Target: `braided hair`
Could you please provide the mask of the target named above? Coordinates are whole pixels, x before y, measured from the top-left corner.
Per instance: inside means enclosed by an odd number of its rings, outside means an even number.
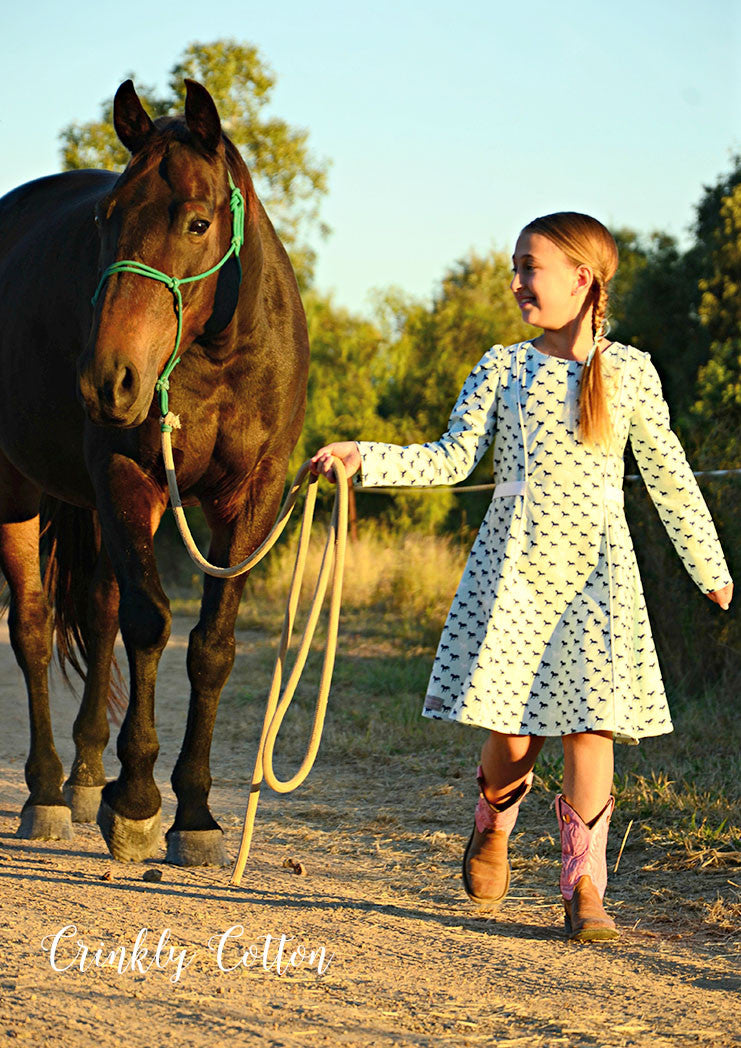
[[[605,392],[602,369],[600,343],[605,333],[610,282],[617,269],[618,253],[614,238],[603,224],[590,216],[575,212],[560,212],[537,218],[524,227],[524,231],[545,236],[560,249],[574,266],[588,265],[595,274],[591,290],[593,345],[583,369],[579,397],[579,437],[586,444],[593,446],[610,443],[612,428]]]

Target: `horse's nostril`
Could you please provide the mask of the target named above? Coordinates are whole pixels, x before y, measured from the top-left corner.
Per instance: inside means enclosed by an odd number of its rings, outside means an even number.
[[[121,390],[126,393],[130,392],[134,384],[134,375],[133,371],[130,367],[126,367],[120,383]]]
[[[123,364],[110,367],[97,385],[97,394],[99,406],[107,417],[112,419],[122,417],[136,400],[139,392],[140,380],[136,367],[130,364]]]

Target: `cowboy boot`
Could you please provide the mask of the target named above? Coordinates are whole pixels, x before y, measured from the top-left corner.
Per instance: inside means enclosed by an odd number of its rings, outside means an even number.
[[[474,826],[463,857],[462,872],[464,888],[469,898],[483,909],[495,908],[505,897],[509,887],[511,872],[507,857],[508,839],[516,822],[520,804],[531,788],[533,776],[531,771],[512,797],[501,805],[489,803],[484,794],[485,783],[482,766],[478,765],[477,776],[480,792],[475,812]]]
[[[565,908],[565,924],[570,941],[592,941],[616,938],[619,934],[612,919],[605,912],[602,903],[607,881],[606,846],[609,824],[614,804],[612,795],[595,820],[588,826],[564,799],[562,795],[558,795],[555,804],[559,824],[562,852],[560,886]]]

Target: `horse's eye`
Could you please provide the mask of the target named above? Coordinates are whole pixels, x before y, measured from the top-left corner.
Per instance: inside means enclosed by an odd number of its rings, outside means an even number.
[[[207,220],[201,219],[195,219],[190,222],[189,228],[189,232],[193,233],[201,237],[208,229],[210,224]]]

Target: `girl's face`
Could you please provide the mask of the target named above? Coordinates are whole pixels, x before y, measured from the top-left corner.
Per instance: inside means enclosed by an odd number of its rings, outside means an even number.
[[[548,238],[538,233],[524,232],[519,236],[513,257],[513,278],[510,285],[519,306],[523,321],[546,330],[560,330],[576,319],[579,315],[587,293],[592,285],[593,274],[588,266],[574,266],[561,249]]]

